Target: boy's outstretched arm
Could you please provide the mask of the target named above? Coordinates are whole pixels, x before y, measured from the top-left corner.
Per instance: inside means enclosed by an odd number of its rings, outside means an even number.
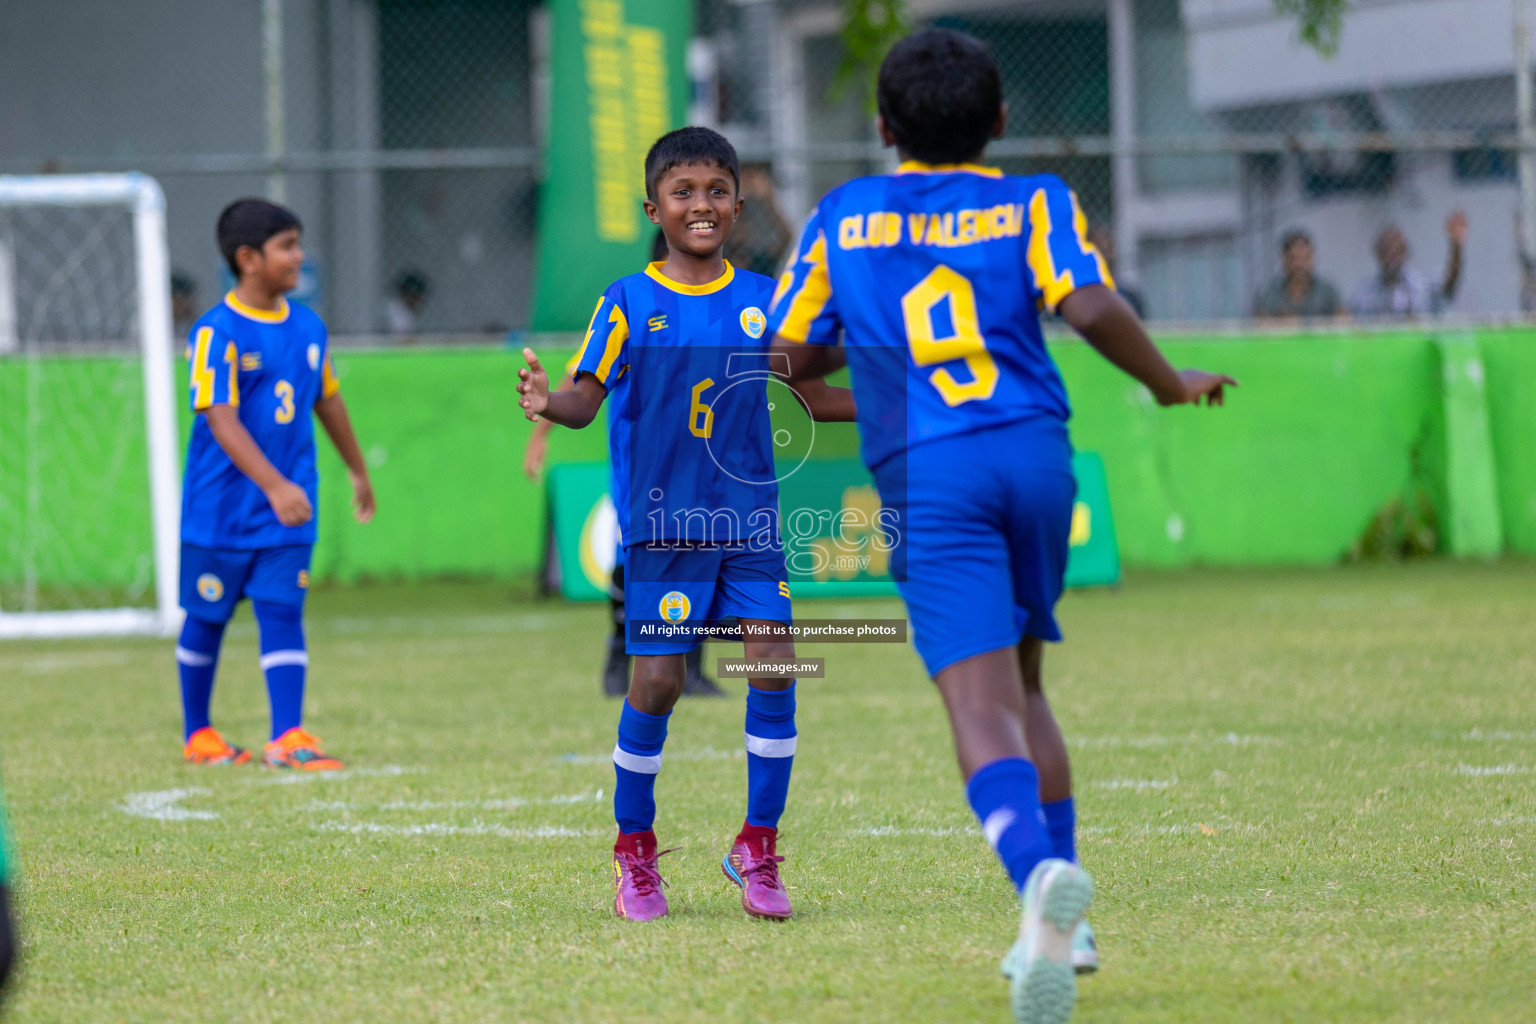
[[[814,422],[851,422],[856,420],[856,404],[850,388],[828,386],[821,378],[803,379],[791,386],[805,403]]]
[[[234,465],[262,490],[282,525],[292,527],[303,525],[312,518],[313,508],[304,489],[290,481],[272,465],[240,420],[237,410],[231,405],[220,404],[207,407],[202,412],[216,441]]]
[[[590,373],[583,373],[570,388],[551,393],[547,374],[530,348],[524,348],[523,354],[528,366],[519,370],[519,404],[528,420],[534,421],[541,415],[553,423],[577,429],[587,426],[595,416],[607,394],[606,388]]]
[[[1103,284],[1093,284],[1076,290],[1060,301],[1059,312],[1063,319],[1110,362],[1148,387],[1159,404],[1164,406],[1199,402],[1203,397],[1208,405],[1223,405],[1223,387],[1238,383],[1228,376],[1195,370],[1175,370],[1152,342],[1133,310],[1118,293]]]
[[[368,523],[375,513],[376,503],[366,464],[352,426],[344,400],[338,392],[317,402],[314,407],[315,413],[347,467],[354,494],[354,516],[359,523]]]

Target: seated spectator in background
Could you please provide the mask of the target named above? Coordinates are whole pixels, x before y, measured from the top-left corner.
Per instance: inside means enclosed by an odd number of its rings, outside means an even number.
[[[425,275],[414,269],[403,270],[394,280],[392,295],[386,299],[384,308],[386,327],[391,335],[411,335],[417,332],[419,312],[425,302],[430,291],[430,284]]]
[[[1088,232],[1087,239],[1099,252],[1109,269],[1117,291],[1133,309],[1139,318],[1146,319],[1146,314],[1144,299],[1139,291],[1120,280],[1119,269],[1116,264],[1117,251],[1112,230],[1108,226],[1100,224],[1094,227]]]
[[[1437,285],[1408,264],[1409,246],[1403,233],[1395,224],[1385,227],[1376,240],[1375,251],[1379,266],[1378,274],[1361,282],[1352,293],[1349,304],[1350,312],[1359,317],[1393,318],[1404,319],[1440,313],[1455,297],[1461,272],[1463,246],[1467,228],[1467,219],[1463,211],[1456,211],[1447,219],[1445,231],[1450,247],[1443,281]]]
[[[1254,317],[1300,319],[1335,317],[1344,313],[1338,289],[1330,281],[1315,275],[1315,251],[1310,237],[1305,231],[1294,229],[1286,232],[1281,241],[1282,273],[1266,288],[1259,293],[1254,304]]]
[[[745,202],[737,218],[725,254],[734,266],[773,278],[777,278],[786,249],[792,240],[792,232],[777,207],[773,180],[768,168],[760,164],[741,166],[740,193]]]

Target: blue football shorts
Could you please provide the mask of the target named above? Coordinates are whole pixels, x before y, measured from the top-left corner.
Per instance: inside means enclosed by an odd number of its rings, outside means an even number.
[[[703,641],[697,632],[685,629],[688,622],[715,622],[733,617],[791,623],[791,603],[784,555],[781,546],[758,550],[751,545],[697,545],[685,548],[638,544],[627,547],[625,562],[626,647],[629,654],[646,656],[688,653]],[[646,625],[660,622],[672,627],[664,640],[639,635]]]
[[[213,549],[182,543],[180,558],[180,581],[181,605],[189,616],[213,623],[228,622],[242,597],[302,607],[307,596],[313,545],[292,545],[251,550]]]
[[[1018,644],[1025,635],[1053,642],[1062,639],[1053,611],[1063,591],[1076,486],[1071,466],[1071,448],[1065,424],[1053,417],[1039,416],[988,429],[921,442],[881,464],[873,474],[884,506],[896,512],[897,537],[892,554],[892,571],[908,611],[914,644],[931,677],[965,658]]]

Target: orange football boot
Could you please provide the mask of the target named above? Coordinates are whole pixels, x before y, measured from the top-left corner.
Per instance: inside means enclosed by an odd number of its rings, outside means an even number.
[[[321,740],[296,725],[266,744],[261,762],[264,767],[308,771],[334,771],[343,769],[345,764],[321,751]]]
[[[187,762],[200,765],[237,765],[249,762],[252,756],[250,751],[231,744],[216,730],[209,725],[195,731],[188,739],[184,747],[184,757]]]

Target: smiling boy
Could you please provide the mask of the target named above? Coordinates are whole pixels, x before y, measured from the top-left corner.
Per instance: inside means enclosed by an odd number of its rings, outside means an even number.
[[[742,206],[737,155],[723,135],[691,126],[662,136],[647,154],[645,212],[667,237],[668,257],[612,284],[597,303],[570,388],[551,394],[547,375],[530,349],[518,389],[524,414],[578,429],[590,423],[606,398],[614,403],[610,431],[615,507],[624,544],[627,648],[636,657],[615,746],[615,913],[640,922],[664,916],[668,909],[657,865],[654,789],[671,711],[685,687],[684,654],[700,645],[702,623],[732,617],[761,638],[743,640],[747,659],[791,658],[789,587],[777,526],[778,504],[766,376],[749,372],[767,366],[766,314],[775,284],[768,278],[735,268],[720,255]],[[777,826],[785,805],[796,743],[794,678],[749,678],[746,717],[748,797],[745,821],[721,867],[742,892],[743,908],[754,917],[786,919],[793,912],[778,871]],[[850,393],[816,382],[797,392],[814,420],[853,419]]]

